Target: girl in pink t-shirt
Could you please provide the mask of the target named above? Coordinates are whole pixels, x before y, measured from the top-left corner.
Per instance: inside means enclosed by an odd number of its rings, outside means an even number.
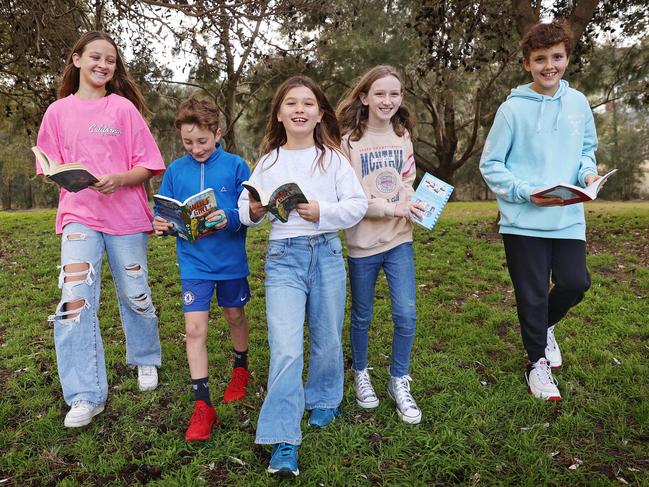
[[[93,417],[103,411],[108,391],[104,353],[97,314],[100,300],[100,272],[105,251],[114,280],[127,347],[126,363],[138,369],[139,390],[153,390],[157,385],[157,367],[161,365],[158,323],[148,283],[147,246],[152,217],[143,184],[149,178],[165,169],[162,157],[142,115],[146,108],[142,95],[128,74],[117,46],[106,33],[87,32],[75,44],[66,64],[58,99],[48,107],[39,130],[37,145],[52,158],[64,163],[80,161],[100,180],[92,186],[75,193],[61,189],[56,222],[56,232],[62,234],[60,286],[63,295],[54,315],[48,319],[54,322],[54,337],[59,375],[66,403],[71,407],[64,420],[65,427],[79,427],[90,423]]]

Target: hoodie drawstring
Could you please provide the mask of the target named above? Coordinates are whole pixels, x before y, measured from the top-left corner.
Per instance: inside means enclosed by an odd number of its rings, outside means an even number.
[[[546,98],[544,96],[541,98],[541,102],[540,104],[536,127],[536,132],[539,133],[541,132],[541,125],[544,113],[545,107]]]
[[[559,97],[559,107],[555,121],[554,128],[555,131],[558,130],[559,126],[559,122],[563,108],[562,97]]]

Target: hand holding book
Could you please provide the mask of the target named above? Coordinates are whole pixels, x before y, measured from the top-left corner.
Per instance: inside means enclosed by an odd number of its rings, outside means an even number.
[[[530,198],[531,202],[539,206],[543,207],[562,206],[589,201],[596,199],[599,192],[609,177],[615,173],[618,169],[613,170],[602,176],[592,173],[586,175],[584,181],[587,187],[583,188],[565,183],[555,185],[545,188],[537,189],[533,190]]]

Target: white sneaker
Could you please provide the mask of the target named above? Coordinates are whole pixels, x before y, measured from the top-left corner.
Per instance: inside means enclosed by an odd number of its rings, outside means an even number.
[[[554,335],[554,329],[556,325],[548,327],[547,334],[547,344],[545,350],[545,356],[549,363],[552,368],[560,368],[562,365],[562,356],[557,342]]]
[[[410,392],[410,382],[413,380],[407,375],[402,377],[391,377],[388,386],[388,392],[390,396],[396,403],[398,416],[405,422],[411,424],[416,424],[420,423],[422,417],[422,413],[415,401]]]
[[[68,413],[65,415],[64,426],[70,428],[85,426],[91,422],[93,418],[104,410],[104,404],[96,405],[85,402],[74,402],[72,405]]]
[[[360,371],[354,371],[354,385],[357,403],[361,408],[370,409],[376,408],[379,404],[379,400],[372,385],[368,370],[367,368]]]
[[[140,391],[150,391],[155,389],[158,385],[158,374],[156,366],[150,366],[144,365],[142,366],[137,366],[138,374],[138,386]]]
[[[537,398],[549,401],[561,401],[561,396],[557,386],[557,381],[553,378],[550,365],[544,356],[543,357],[534,363],[528,364],[525,376],[529,392]]]

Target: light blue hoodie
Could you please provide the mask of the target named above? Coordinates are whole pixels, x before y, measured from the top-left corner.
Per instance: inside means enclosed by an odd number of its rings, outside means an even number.
[[[585,176],[590,173],[597,174],[595,155],[597,140],[593,116],[587,100],[583,94],[569,87],[568,82],[561,80],[559,88],[554,96],[542,95],[531,89],[529,84],[512,89],[507,99],[499,108],[486,141],[480,163],[480,170],[490,189],[496,194],[501,215],[500,222],[500,233],[540,237],[585,240],[585,224],[583,203],[560,207],[540,207],[530,202],[530,195],[533,190],[559,183],[568,183],[585,187]]]

